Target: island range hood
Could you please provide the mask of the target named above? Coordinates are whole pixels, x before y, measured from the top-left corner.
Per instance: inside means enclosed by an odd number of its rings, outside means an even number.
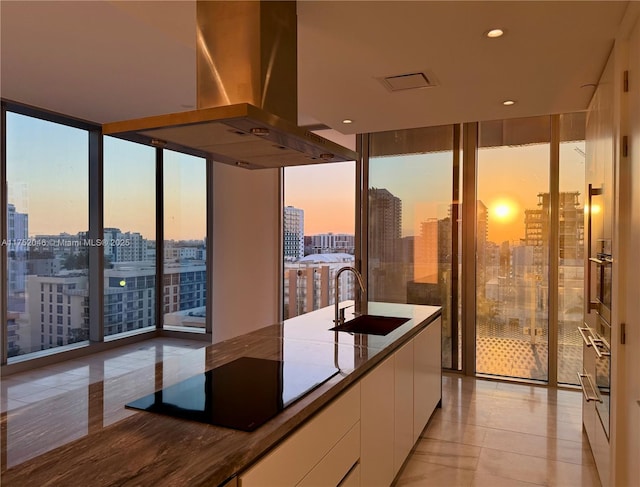
[[[197,1],[197,110],[103,124],[103,134],[211,158],[216,161],[250,169],[270,168],[358,160],[358,154],[297,125],[297,22],[296,1]]]

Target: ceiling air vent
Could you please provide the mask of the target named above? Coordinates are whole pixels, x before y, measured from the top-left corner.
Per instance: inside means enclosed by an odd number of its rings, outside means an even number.
[[[426,73],[420,72],[413,73],[384,77],[379,79],[381,82],[388,90],[393,92],[423,88],[431,87],[436,85],[427,77]]]

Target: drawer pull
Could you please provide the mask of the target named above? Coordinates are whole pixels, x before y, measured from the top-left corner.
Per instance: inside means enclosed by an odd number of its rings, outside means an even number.
[[[585,334],[585,330],[586,331],[591,335],[591,332],[589,328],[578,327],[578,330],[583,340],[584,344],[588,347],[592,346],[591,342],[587,338]]]
[[[597,357],[600,359],[604,356],[610,356],[610,352],[605,348],[608,348],[604,345],[604,341],[601,339],[596,339],[595,340],[593,336],[589,336],[589,341],[591,345],[596,353]],[[600,351],[600,345],[604,350]]]
[[[592,385],[591,380],[588,374],[577,373],[578,379],[580,383],[584,398],[587,402],[596,401],[603,403],[603,401],[599,395],[595,390]],[[594,394],[587,393],[584,381],[585,378],[591,390],[590,392],[594,392]]]

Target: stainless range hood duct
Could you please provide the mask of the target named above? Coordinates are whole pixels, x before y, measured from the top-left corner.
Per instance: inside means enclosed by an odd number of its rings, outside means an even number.
[[[197,110],[111,123],[103,125],[104,134],[212,158],[216,161],[251,169],[268,168],[356,160],[358,154],[296,125],[297,117],[297,21],[295,1],[197,1]]]

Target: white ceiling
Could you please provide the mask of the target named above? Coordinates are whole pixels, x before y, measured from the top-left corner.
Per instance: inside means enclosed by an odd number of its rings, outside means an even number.
[[[607,58],[628,3],[613,1],[497,1],[376,2],[354,1],[300,1],[299,6],[298,52],[299,124],[323,124],[345,133],[367,132],[468,121],[496,119],[582,110],[586,108]],[[195,106],[195,1],[92,2],[2,1],[1,6],[1,94],[4,98],[101,123],[188,110]],[[423,70],[438,83],[435,87],[391,93],[378,81],[380,77],[409,73]],[[492,27],[502,27],[507,33],[500,39],[488,40],[482,34]],[[516,106],[503,107],[502,100],[517,99]],[[349,127],[340,123],[345,117],[355,120]]]

